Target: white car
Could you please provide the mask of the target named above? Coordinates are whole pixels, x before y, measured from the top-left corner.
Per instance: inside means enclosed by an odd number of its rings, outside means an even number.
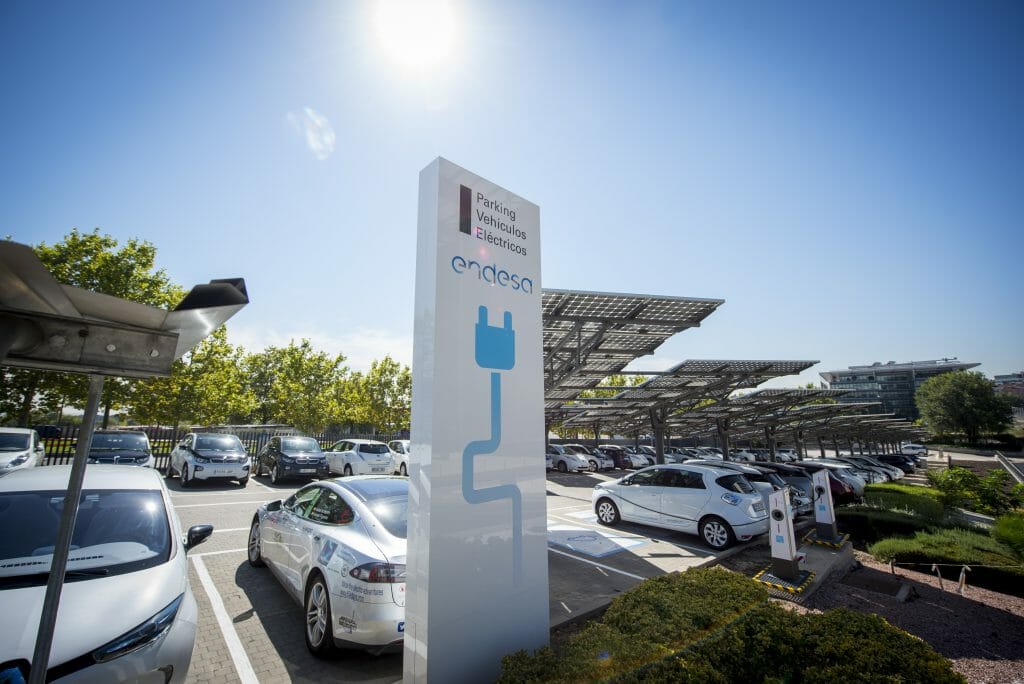
[[[0,476],[15,470],[35,467],[43,464],[45,457],[45,448],[37,432],[27,428],[0,427]]]
[[[927,457],[928,453],[927,447],[923,445],[915,443],[903,443],[900,448],[903,455],[918,456],[923,456]]]
[[[616,525],[622,520],[699,535],[709,547],[717,550],[726,548],[737,540],[747,540],[768,531],[768,516],[762,497],[741,474],[728,468],[692,464],[665,464],[646,468],[614,481],[596,485],[592,493],[592,502],[599,521],[606,525]]]
[[[577,453],[574,449],[570,449],[562,445],[549,444],[546,449],[546,455],[550,455],[553,463],[553,468],[563,473],[570,472],[583,472],[591,469],[591,464],[588,458],[581,454]]]
[[[615,465],[614,460],[609,457],[602,452],[596,449],[590,449],[580,444],[564,444],[562,446],[586,458],[590,464],[591,470],[595,471],[608,470],[614,469]]]
[[[739,448],[741,449],[730,449],[729,454],[730,460],[742,462],[753,463],[757,461],[754,453],[745,449]]]
[[[375,653],[401,651],[403,645],[405,618],[408,479],[389,475],[327,480],[307,485],[285,500],[261,505],[252,520],[248,546],[248,562],[255,567],[268,566],[288,594],[304,609],[305,640],[308,649],[316,656],[329,657],[339,648],[361,648]]]
[[[97,683],[150,681],[185,682],[190,663],[197,630],[197,606],[189,584],[187,551],[207,538],[213,531],[211,524],[191,527],[185,541],[162,479],[153,469],[98,465],[87,467],[48,664],[47,680]],[[59,528],[63,499],[68,487],[71,466],[55,466],[15,472],[0,479],[0,600],[0,664],[18,670],[27,681],[54,546]]]
[[[181,487],[187,487],[197,480],[236,480],[243,488],[247,485],[251,470],[251,460],[244,446],[236,435],[216,433],[189,433],[171,452],[166,475],[169,479],[179,472]]]
[[[324,452],[330,472],[345,476],[373,474],[389,474],[394,471],[393,456],[387,444],[378,441],[362,439],[350,439],[337,442]]]
[[[778,462],[789,463],[799,460],[795,449],[791,448],[780,448],[776,450],[776,457]]]
[[[404,476],[408,476],[409,463],[410,440],[394,440],[388,443],[388,448],[392,451],[393,467],[393,472]]]

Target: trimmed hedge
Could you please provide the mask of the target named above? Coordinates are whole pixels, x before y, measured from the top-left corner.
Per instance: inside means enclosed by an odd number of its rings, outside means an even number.
[[[930,532],[919,532],[912,538],[890,538],[872,544],[867,550],[881,562],[916,563],[922,566],[913,569],[929,573],[931,564],[947,564],[953,566],[940,568],[946,578],[955,578],[959,576],[960,566],[972,567],[967,579],[968,584],[1024,597],[1024,564],[1012,550],[987,534],[961,529],[943,529]]]
[[[894,483],[882,483],[869,485],[865,488],[864,503],[869,506],[874,506],[888,510],[909,512],[933,524],[941,524],[944,518],[945,512],[942,499],[942,494],[939,490],[927,487]]]
[[[717,568],[695,569],[646,581],[614,600],[601,622],[592,622],[574,636],[557,652],[547,646],[530,655],[523,651],[504,657],[500,682],[571,682],[590,681],[690,683],[769,682],[964,682],[947,661],[919,639],[897,629],[880,618],[843,609],[823,614],[798,615],[768,601],[764,588],[746,577]]]

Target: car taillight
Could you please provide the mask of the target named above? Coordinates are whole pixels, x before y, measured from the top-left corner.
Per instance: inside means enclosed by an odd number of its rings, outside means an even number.
[[[383,563],[368,563],[354,568],[348,573],[354,578],[370,583],[402,583],[406,581],[406,565]]]

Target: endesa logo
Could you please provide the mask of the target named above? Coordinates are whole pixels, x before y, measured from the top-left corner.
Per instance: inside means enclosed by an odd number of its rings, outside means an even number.
[[[456,254],[451,260],[451,267],[454,272],[459,275],[467,274],[492,285],[504,287],[509,287],[513,290],[529,294],[533,294],[533,283],[531,278],[523,277],[518,274],[509,272],[495,264],[482,264],[476,260],[468,259]]]

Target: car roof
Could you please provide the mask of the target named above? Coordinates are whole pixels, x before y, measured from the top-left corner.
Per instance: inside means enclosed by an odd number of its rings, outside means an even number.
[[[724,462],[705,460],[694,461],[692,465],[704,465],[731,470],[748,474],[757,474],[762,472],[751,465],[732,461]],[[683,465],[688,465],[688,462]]]
[[[82,489],[103,490],[111,489],[116,490],[160,490],[163,484],[158,473],[153,468],[139,468],[120,465],[109,465],[96,464],[87,466]],[[71,465],[30,468],[11,472],[0,479],[0,492],[34,491],[43,490],[66,490],[69,484]]]
[[[12,427],[0,427],[0,433],[23,434],[30,434],[36,431],[28,428]]]
[[[190,433],[197,436],[218,437],[237,437],[237,435],[233,433],[227,433],[205,432],[197,432],[195,433]]]
[[[144,431],[138,430],[110,429],[98,429],[93,431],[93,434],[132,434],[148,436]]]
[[[649,466],[649,468],[666,468],[676,470],[687,470],[696,469],[701,471],[710,473],[716,476],[742,474],[738,471],[734,469],[708,463],[688,463],[674,464],[664,464],[653,466]]]
[[[345,439],[339,441],[345,441],[350,442],[354,444],[378,444],[388,446],[383,442],[377,440],[361,439],[353,438],[351,439]]]
[[[384,475],[366,475],[362,476],[352,476],[344,478],[336,478],[319,482],[339,491],[348,493],[363,501],[394,496],[408,495],[408,477]]]

